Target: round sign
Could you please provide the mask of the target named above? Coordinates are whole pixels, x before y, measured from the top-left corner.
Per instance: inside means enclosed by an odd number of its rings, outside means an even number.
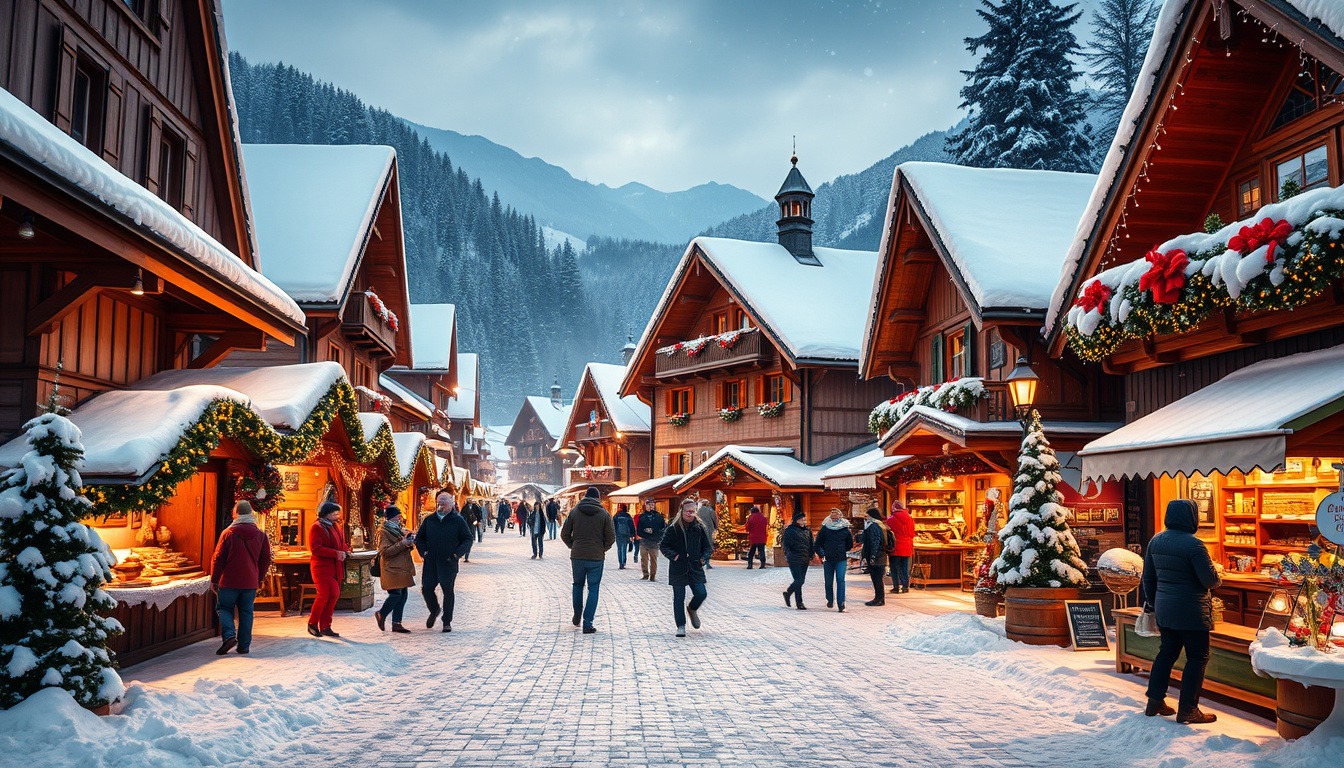
[[[1321,535],[1335,544],[1344,545],[1344,492],[1338,492],[1325,497],[1319,502],[1316,517],[1316,523]]]

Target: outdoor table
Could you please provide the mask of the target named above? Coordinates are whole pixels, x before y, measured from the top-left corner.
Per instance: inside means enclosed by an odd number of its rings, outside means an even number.
[[[310,556],[308,552],[277,553],[274,558],[274,566],[280,573],[282,603],[285,607],[284,613],[299,612],[301,607],[302,584],[313,582],[309,565]]]
[[[1268,630],[1250,646],[1252,665],[1258,675],[1291,680],[1306,686],[1319,686],[1335,690],[1335,703],[1330,715],[1317,726],[1307,738],[1329,739],[1336,737],[1344,738],[1344,653],[1324,653],[1312,647],[1292,647],[1281,631]]]

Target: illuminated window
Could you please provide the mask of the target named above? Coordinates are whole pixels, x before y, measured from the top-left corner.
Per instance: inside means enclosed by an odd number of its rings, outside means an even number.
[[[1238,186],[1238,212],[1239,216],[1249,215],[1259,209],[1262,204],[1261,190],[1259,177],[1253,177],[1242,182]]]
[[[957,332],[948,336],[945,341],[947,358],[947,365],[946,370],[949,378],[959,378],[965,375],[966,371],[967,354],[966,341],[964,332]]]

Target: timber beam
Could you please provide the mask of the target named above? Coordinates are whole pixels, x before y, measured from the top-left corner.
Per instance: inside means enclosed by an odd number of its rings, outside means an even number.
[[[192,369],[210,368],[236,350],[266,351],[266,337],[263,332],[256,330],[239,330],[224,333],[219,336],[195,358],[188,363],[187,368]]]
[[[85,270],[30,311],[27,330],[27,336],[37,336],[50,332],[61,319],[78,308],[85,300],[106,290],[117,290],[128,292],[136,278],[136,269],[129,266],[107,265]],[[151,282],[157,288],[157,279],[147,273],[142,280],[148,292]]]

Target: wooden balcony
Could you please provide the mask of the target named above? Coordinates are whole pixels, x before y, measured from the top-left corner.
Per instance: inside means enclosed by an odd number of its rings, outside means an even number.
[[[725,349],[712,340],[693,358],[684,351],[678,351],[671,355],[656,354],[656,376],[661,379],[666,378],[674,378],[712,369],[725,368],[734,366],[760,364],[766,362],[769,352],[769,346],[762,341],[762,333],[759,330],[741,335],[731,349]]]
[[[373,351],[380,350],[389,354],[395,354],[397,346],[396,333],[374,310],[366,296],[356,293],[347,303],[342,319],[342,333],[349,341],[359,347]]]
[[[578,423],[575,428],[575,438],[578,443],[615,439],[615,431],[612,427],[610,421],[605,419],[598,422],[595,429],[590,427],[590,422]]]
[[[595,466],[591,467],[573,467],[565,469],[565,485],[582,482],[599,482],[618,483],[622,481],[622,468],[617,466]]]
[[[962,415],[981,422],[1008,421],[1013,421],[1017,418],[1006,383],[1001,381],[984,381],[988,397],[979,400]]]

